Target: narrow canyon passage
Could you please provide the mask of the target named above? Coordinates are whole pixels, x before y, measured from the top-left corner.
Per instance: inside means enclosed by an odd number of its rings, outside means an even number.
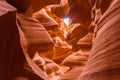
[[[120,0],[0,0],[0,28],[1,26],[0,33],[0,80],[120,80],[120,35],[119,37],[120,31]]]

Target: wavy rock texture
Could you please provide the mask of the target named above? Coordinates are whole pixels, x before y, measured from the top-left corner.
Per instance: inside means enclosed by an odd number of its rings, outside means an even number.
[[[89,58],[86,66],[84,71],[83,72],[81,76],[78,80],[108,80],[108,79],[111,80],[119,80],[120,78],[120,57],[119,59],[120,55],[120,43],[119,45],[120,38],[119,33],[120,35],[120,7],[119,3],[120,5],[120,0],[116,0],[115,2],[113,1],[111,5],[109,7],[101,17],[99,21],[95,30],[96,34],[95,40],[92,48],[90,57]]]

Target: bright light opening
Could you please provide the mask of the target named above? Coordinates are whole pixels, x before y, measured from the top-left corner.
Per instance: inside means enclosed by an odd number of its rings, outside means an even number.
[[[67,18],[62,19],[64,20],[64,23],[68,26],[70,22],[70,20],[71,19]]]

